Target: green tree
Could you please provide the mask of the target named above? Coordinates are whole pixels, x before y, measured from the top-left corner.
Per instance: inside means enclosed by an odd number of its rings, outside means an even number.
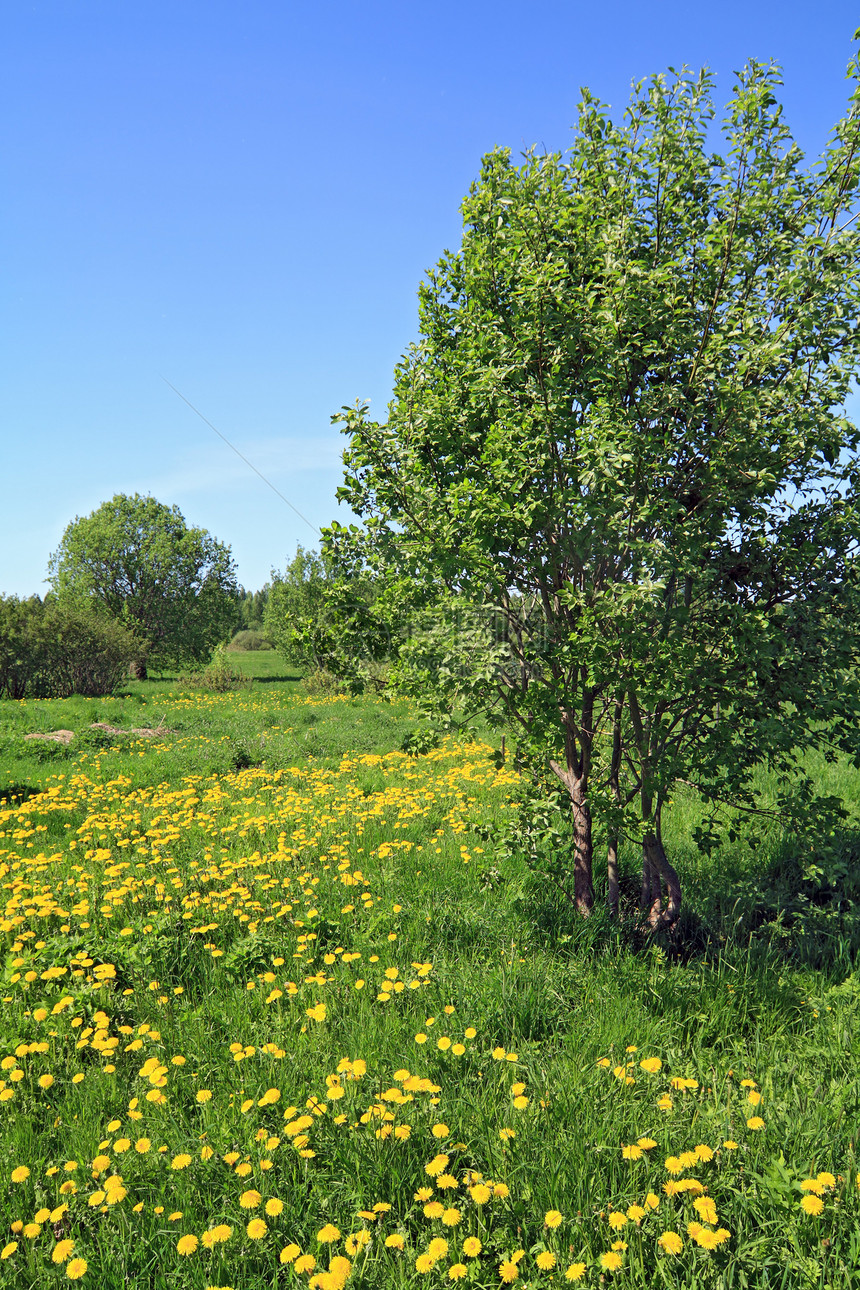
[[[458,604],[488,611],[483,637],[449,635],[448,662],[426,681],[519,728],[523,755],[555,776],[568,795],[573,835],[573,898],[584,913],[592,907],[595,826],[608,844],[610,903],[616,900],[618,837],[636,837],[643,845],[643,902],[654,922],[675,923],[681,886],[662,844],[661,811],[674,782],[690,781],[712,805],[752,806],[751,768],[764,757],[782,778],[785,812],[811,807],[799,759],[802,748],[849,741],[857,712],[854,556],[858,534],[856,430],[840,412],[858,365],[858,239],[852,213],[860,154],[860,93],[854,60],[849,108],[819,162],[807,168],[776,103],[777,68],[751,63],[739,76],[723,127],[724,153],[709,153],[706,138],[713,114],[711,77],[676,73],[636,85],[624,122],[616,124],[586,90],[570,156],[528,154],[519,167],[503,149],[489,154],[463,205],[463,245],[443,257],[420,288],[420,339],[402,358],[386,423],[374,423],[360,404],[339,416],[350,438],[342,497],[365,522],[364,535],[402,583],[447,590],[453,626]],[[360,538],[335,525],[325,535],[333,559]]]
[[[270,588],[267,583],[262,589],[253,592],[240,588],[240,623],[241,629],[262,632],[266,606]]]
[[[298,545],[296,555],[283,574],[273,571],[264,617],[265,633],[287,662],[330,672],[359,689],[364,685],[367,663],[385,658],[391,648],[393,613],[378,598],[378,589],[362,543],[353,540],[349,547],[339,548],[336,553],[329,543],[321,554]]]
[[[138,674],[145,677],[147,665],[178,665],[205,662],[214,646],[228,636],[239,622],[238,591],[230,549],[202,529],[188,527],[179,509],[137,494],[130,496],[119,494],[88,516],[75,519],[67,528],[49,566],[49,580],[62,603],[97,606],[134,634],[138,644]]]
[[[286,662],[320,669],[327,665],[331,652],[331,644],[324,620],[324,592],[330,576],[326,565],[318,552],[304,548],[299,544],[295,556],[282,574],[273,569],[263,614],[263,623],[265,634]]]

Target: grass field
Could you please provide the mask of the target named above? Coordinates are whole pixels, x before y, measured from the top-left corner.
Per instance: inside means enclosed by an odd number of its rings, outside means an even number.
[[[510,820],[521,784],[480,730],[413,757],[399,749],[418,722],[407,703],[306,695],[273,653],[234,656],[258,679],[233,693],[211,694],[157,679],[105,700],[5,702],[0,709],[0,845],[3,1005],[0,1028],[1,1286],[139,1287],[360,1287],[614,1285],[621,1287],[860,1287],[860,984],[856,970],[853,834],[829,841],[841,899],[816,881],[814,859],[775,835],[700,857],[687,842],[696,803],[678,798],[668,832],[691,901],[682,954],[595,915],[585,923],[517,856],[498,848],[493,828]],[[857,773],[824,765],[812,769],[857,808]],[[68,746],[23,737],[59,728],[76,732]],[[625,856],[625,890],[635,883],[633,854]]]

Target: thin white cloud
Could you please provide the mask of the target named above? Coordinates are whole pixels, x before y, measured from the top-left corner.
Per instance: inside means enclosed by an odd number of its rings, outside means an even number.
[[[144,479],[143,488],[159,498],[182,494],[265,487],[259,477],[225,444],[213,437],[212,446],[202,451],[186,452],[167,470]],[[276,438],[237,441],[236,446],[264,477],[289,498],[291,483],[300,484],[296,477],[309,471],[322,470],[340,474],[343,443],[340,437],[314,439],[296,436],[281,436]]]

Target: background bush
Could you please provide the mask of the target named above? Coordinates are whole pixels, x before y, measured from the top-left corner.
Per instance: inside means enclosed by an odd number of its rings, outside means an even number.
[[[271,644],[261,631],[253,629],[245,629],[237,632],[226,647],[231,651],[247,651],[268,650],[272,648]]]

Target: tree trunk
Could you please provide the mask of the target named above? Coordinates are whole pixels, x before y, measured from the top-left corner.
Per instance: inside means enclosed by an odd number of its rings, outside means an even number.
[[[129,670],[131,677],[137,680],[148,680],[146,660],[141,658],[131,663]]]
[[[618,828],[612,830],[608,841],[607,856],[607,906],[610,917],[614,919],[618,918],[620,892],[618,858]],[[613,719],[613,746],[609,780],[615,803],[620,807],[620,786],[619,782],[621,758],[621,723],[623,708],[623,691],[616,695]]]
[[[640,909],[644,915],[650,911],[655,900],[659,902],[661,894],[659,875],[652,864],[649,853],[643,843],[642,860],[642,880],[640,896]]]
[[[610,916],[615,919],[618,915],[620,891],[618,861],[618,838],[615,834],[609,839],[607,859],[607,905]]]
[[[656,828],[646,833],[643,842],[643,870],[646,864],[659,876],[656,898],[652,902],[649,915],[649,922],[652,927],[660,927],[671,930],[676,923],[680,913],[682,895],[679,877],[666,855],[659,832],[659,818]],[[663,905],[660,883],[665,891],[665,905]]]
[[[587,774],[577,776],[573,769],[564,769],[554,761],[550,761],[550,767],[568,790],[572,806],[574,838],[574,900],[579,913],[586,916],[591,912],[594,901],[593,876],[592,872],[593,854],[592,819],[587,795],[588,783]]]
[[[587,786],[583,778],[575,782],[571,798],[573,809],[575,853],[574,858],[574,898],[578,910],[584,917],[590,913],[594,900],[592,869],[593,851],[592,822],[590,807],[587,797]]]

